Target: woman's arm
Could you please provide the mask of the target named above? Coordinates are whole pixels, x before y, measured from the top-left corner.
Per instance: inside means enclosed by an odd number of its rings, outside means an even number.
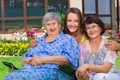
[[[23,58],[22,61],[22,65],[26,64],[30,64],[30,62],[31,62],[33,58],[31,57],[27,57],[29,58]]]
[[[113,64],[109,62],[105,62],[101,65],[96,65],[92,64],[88,64],[87,63],[88,67],[87,69],[94,72],[99,72],[106,73],[111,69],[112,65]]]
[[[88,75],[88,71],[90,71],[98,73],[106,73],[111,69],[112,65],[113,64],[109,62],[105,62],[101,65],[89,64],[84,64],[77,69],[76,72],[76,77],[78,77],[78,75],[84,78],[88,77],[86,78],[90,77]]]
[[[69,64],[69,63],[66,57],[62,55],[57,55],[59,56],[34,56],[31,62],[30,63],[30,64],[35,65],[39,65],[48,63],[59,64],[59,65],[64,64]]]

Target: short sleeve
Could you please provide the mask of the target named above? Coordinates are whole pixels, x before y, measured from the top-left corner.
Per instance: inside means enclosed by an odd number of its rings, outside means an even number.
[[[78,66],[78,56],[80,52],[80,49],[76,41],[72,38],[69,39],[68,37],[67,40],[70,40],[66,42],[63,46],[63,52],[62,52],[64,56],[65,54],[65,56],[68,60],[73,68],[77,68]]]
[[[111,62],[113,65],[115,62],[115,60],[117,56],[115,51],[107,51],[107,54],[104,60],[104,62]]]

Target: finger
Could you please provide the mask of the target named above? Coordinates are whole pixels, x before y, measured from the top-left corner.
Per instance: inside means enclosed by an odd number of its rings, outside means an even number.
[[[87,72],[84,74],[84,76],[86,79],[87,80],[89,79],[89,76]]]
[[[78,72],[77,70],[75,74],[78,79]]]

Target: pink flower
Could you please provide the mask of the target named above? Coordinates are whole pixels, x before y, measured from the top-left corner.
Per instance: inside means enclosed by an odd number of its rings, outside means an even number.
[[[118,36],[120,37],[120,32],[118,32]]]
[[[107,30],[107,32],[111,35],[112,35],[112,31],[111,30]]]
[[[34,28],[32,29],[34,32],[38,32],[39,30],[39,28]]]

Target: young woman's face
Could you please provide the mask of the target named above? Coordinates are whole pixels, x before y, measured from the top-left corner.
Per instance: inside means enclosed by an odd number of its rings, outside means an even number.
[[[67,27],[70,32],[76,32],[78,28],[78,24],[79,20],[77,15],[74,13],[69,13],[67,17]]]
[[[55,35],[59,34],[60,29],[60,25],[57,20],[50,20],[45,23],[46,30],[49,36],[50,35]]]
[[[86,26],[86,31],[89,38],[94,39],[101,36],[101,28],[99,27],[100,26],[95,23],[90,23],[92,24],[88,24],[84,25]]]

